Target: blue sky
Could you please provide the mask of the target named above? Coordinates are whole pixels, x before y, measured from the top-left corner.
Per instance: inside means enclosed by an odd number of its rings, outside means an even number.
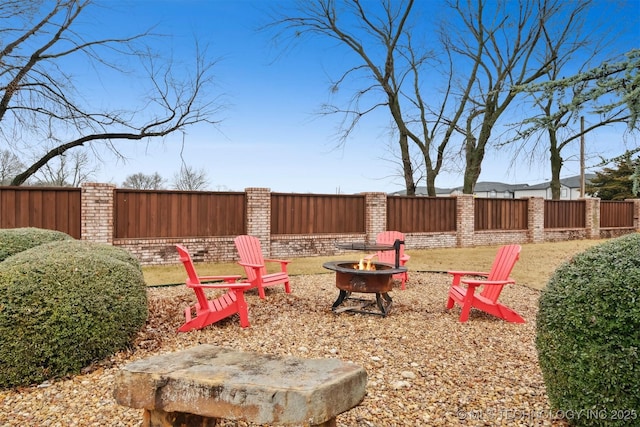
[[[337,116],[322,117],[317,114],[322,104],[330,101],[329,78],[340,75],[345,55],[328,44],[317,42],[301,45],[283,54],[272,46],[271,34],[255,31],[267,22],[266,7],[278,3],[270,0],[105,0],[92,21],[87,22],[99,32],[135,33],[155,25],[157,32],[164,34],[162,49],[178,63],[188,64],[192,57],[194,37],[209,45],[209,56],[220,59],[213,71],[217,84],[215,89],[226,108],[215,118],[223,120],[217,128],[203,125],[188,129],[184,138],[177,134],[164,140],[145,143],[118,142],[115,146],[129,158],[125,164],[104,153],[105,164],[95,176],[96,181],[120,184],[128,175],[139,172],[150,174],[157,172],[169,180],[180,167],[180,157],[195,169],[206,169],[212,190],[240,191],[248,187],[266,187],[276,192],[353,193],[368,191],[389,192],[404,189],[388,147],[396,141],[390,139],[387,113],[383,110],[365,119],[344,146],[337,148],[336,132],[340,122]],[[511,163],[510,154],[491,150],[487,154],[480,180],[514,183],[538,183],[550,179],[546,160],[537,166],[505,167]],[[453,171],[439,175],[435,186],[450,187],[462,185],[462,171]],[[640,30],[636,27],[618,40],[627,49],[633,46],[640,47]],[[603,130],[592,137],[600,141],[619,141],[623,128]],[[116,86],[103,82],[111,96],[126,98],[133,87],[125,85]],[[579,174],[579,163],[575,157],[564,162],[563,177]],[[626,13],[640,15],[640,0],[627,2]],[[610,144],[597,152],[621,153],[622,147]]]

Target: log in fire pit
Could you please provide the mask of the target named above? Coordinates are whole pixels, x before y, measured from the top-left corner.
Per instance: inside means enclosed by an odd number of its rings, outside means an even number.
[[[393,289],[393,275],[407,271],[406,267],[397,267],[391,264],[379,262],[372,262],[366,263],[362,261],[335,261],[323,263],[323,267],[336,272],[336,286],[340,291],[338,297],[332,306],[332,310],[336,313],[347,311],[385,316],[391,311],[392,299],[387,293]],[[364,293],[376,293],[376,301],[360,298],[350,297],[353,292]],[[339,307],[348,301],[357,301],[357,305],[347,305]],[[369,310],[374,304],[379,311]]]

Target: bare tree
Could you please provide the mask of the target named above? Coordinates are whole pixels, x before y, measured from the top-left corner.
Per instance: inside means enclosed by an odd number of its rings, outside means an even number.
[[[192,191],[205,190],[209,184],[206,171],[204,169],[196,170],[192,167],[183,165],[178,173],[175,174],[173,182],[173,188],[185,191]]]
[[[479,177],[486,150],[495,139],[493,130],[519,93],[511,87],[536,81],[545,75],[553,59],[571,51],[571,34],[576,28],[575,17],[586,12],[586,6],[561,0],[477,1],[446,1],[446,9],[437,8],[440,3],[429,3],[429,7],[445,14],[441,19],[442,27],[439,32],[442,52],[428,50],[418,42],[424,37],[413,23],[411,13],[415,9],[413,0],[397,1],[362,2],[355,0],[315,0],[300,2],[296,10],[280,12],[285,15],[272,25],[281,29],[279,36],[287,34],[298,40],[305,35],[322,37],[337,40],[339,46],[346,47],[357,54],[357,58],[333,83],[334,91],[347,80],[372,83],[358,87],[346,109],[330,105],[325,112],[345,114],[342,130],[345,138],[365,115],[381,106],[388,108],[397,132],[407,193],[414,194],[415,182],[409,142],[417,146],[423,158],[428,194],[435,195],[435,180],[445,161],[452,155],[453,143],[460,141],[465,160],[463,192],[472,193]]]
[[[16,174],[23,170],[25,166],[15,154],[8,150],[4,149],[0,151],[0,185],[8,185]]]
[[[123,188],[139,189],[144,190],[160,190],[165,188],[164,186],[165,180],[160,174],[156,172],[156,173],[149,175],[142,173],[138,173],[127,176],[125,180],[122,184]]]
[[[75,150],[56,157],[46,164],[34,174],[33,178],[35,179],[34,185],[41,186],[77,187],[91,179],[97,169],[91,165],[91,161],[87,152]]]
[[[397,128],[400,154],[407,194],[415,195],[415,184],[409,150],[409,139],[411,132],[403,115],[401,99],[401,88],[403,77],[397,66],[396,61],[404,56],[401,52],[407,36],[404,30],[415,0],[403,0],[394,4],[390,1],[383,1],[379,14],[366,9],[370,5],[354,0],[339,1],[329,0],[315,0],[299,2],[295,10],[276,13],[276,18],[269,28],[275,27],[281,29],[275,39],[290,37],[298,40],[302,34],[337,40],[340,45],[357,54],[359,62],[346,69],[343,74],[332,83],[332,91],[338,91],[340,86],[349,78],[356,79],[363,74],[370,84],[356,91],[346,108],[330,105],[325,106],[325,113],[344,113],[341,141],[345,141],[363,116],[382,106],[387,106]]]
[[[564,161],[562,150],[571,143],[599,128],[620,123],[626,124],[629,131],[637,130],[640,111],[640,51],[636,49],[626,53],[626,58],[620,61],[607,60],[595,67],[568,77],[562,77],[560,64],[555,63],[548,75],[550,81],[528,85],[522,88],[517,88],[533,95],[535,102],[542,110],[542,114],[526,119],[522,124],[526,127],[518,133],[518,137],[526,141],[533,140],[533,150],[540,144],[548,149],[550,157],[552,199],[560,199],[560,173]],[[578,118],[586,112],[594,119],[587,127],[577,126]],[[537,137],[541,133],[546,133],[549,137],[548,141]],[[606,96],[609,101],[601,102]]]
[[[0,52],[0,124],[0,137],[6,145],[25,145],[24,151],[36,155],[36,160],[13,179],[12,185],[20,185],[50,161],[70,149],[92,143],[101,143],[119,155],[114,143],[118,139],[136,141],[150,138],[163,137],[197,123],[217,123],[211,119],[221,106],[214,104],[216,97],[208,97],[206,90],[211,81],[211,70],[214,63],[207,60],[204,51],[198,47],[189,75],[179,78],[175,74],[175,65],[153,52],[143,41],[156,36],[149,31],[129,36],[98,39],[76,31],[80,16],[91,10],[92,0],[35,0],[20,2],[0,1],[0,25],[3,43]],[[63,68],[73,60],[77,64],[86,64],[86,70],[121,72],[124,80],[129,70],[120,67],[120,61],[107,62],[115,56],[141,63],[133,70],[142,70],[149,86],[141,89],[148,95],[140,97],[140,105],[131,109],[112,108],[100,110],[93,106],[84,105],[79,88],[74,85],[74,76]],[[41,146],[32,141],[43,141]]]
[[[466,101],[467,107],[458,130],[463,139],[462,144],[466,162],[463,185],[463,193],[471,194],[480,175],[483,160],[490,143],[497,141],[493,131],[520,93],[514,87],[538,81],[548,73],[555,61],[569,58],[575,50],[574,35],[580,32],[581,18],[588,12],[591,2],[566,2],[562,0],[520,0],[516,3],[505,0],[493,1],[480,0],[473,2],[447,1],[452,14],[451,19],[447,21],[448,37],[444,39],[445,46],[462,72],[459,76],[461,91],[472,88]]]

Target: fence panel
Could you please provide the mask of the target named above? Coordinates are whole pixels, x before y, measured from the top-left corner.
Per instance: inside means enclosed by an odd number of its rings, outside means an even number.
[[[431,197],[389,196],[387,199],[387,230],[396,230],[404,233],[419,232],[450,232],[456,230],[456,198],[448,197]]]
[[[165,238],[188,237],[229,236],[245,234],[246,226],[246,208],[245,193],[225,192],[168,191],[116,189],[114,206],[114,238]]]
[[[35,187],[0,187],[0,228],[10,228],[33,227],[55,230],[66,233],[77,239],[81,239],[81,189],[75,188],[61,187],[57,188]]]
[[[585,208],[586,209],[584,200],[545,200],[544,207],[544,228],[586,228]]]
[[[630,201],[600,201],[600,228],[625,227],[634,227],[634,203]]]
[[[528,228],[528,199],[503,199],[481,198],[475,198],[474,201],[475,230],[523,230]]]
[[[271,234],[310,234],[333,233],[366,233],[365,222],[365,195],[335,195],[271,193]]]

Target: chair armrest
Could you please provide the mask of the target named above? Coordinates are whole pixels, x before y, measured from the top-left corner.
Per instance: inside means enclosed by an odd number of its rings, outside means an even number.
[[[198,288],[219,289],[227,289],[242,290],[250,288],[252,286],[251,283],[241,282],[227,282],[223,283],[217,283],[195,284],[187,283],[186,286],[190,288]]]
[[[462,279],[461,282],[462,283],[469,285],[476,286],[483,286],[487,285],[489,286],[494,285],[498,285],[515,284],[515,280],[511,279],[499,281],[476,280],[472,279]]]
[[[272,259],[265,259],[265,262],[278,262],[282,264],[287,264],[291,262],[290,260]]]
[[[466,271],[448,271],[447,273],[453,276],[452,285],[452,286],[456,286],[460,284],[460,281],[463,276],[471,276],[488,277],[488,273],[484,272]]]
[[[290,260],[270,259],[265,259],[265,262],[280,263],[280,266],[281,272],[287,273],[287,264],[291,262]]]
[[[238,264],[244,267],[257,268],[261,268],[265,266],[261,264],[252,264],[239,261],[238,260]]]
[[[488,272],[465,271],[447,271],[448,274],[460,276],[481,276],[486,277],[488,276]]]
[[[225,276],[198,276],[198,279],[202,282],[215,281],[222,280],[228,283],[232,283],[236,282],[242,277],[239,275],[227,275]]]

